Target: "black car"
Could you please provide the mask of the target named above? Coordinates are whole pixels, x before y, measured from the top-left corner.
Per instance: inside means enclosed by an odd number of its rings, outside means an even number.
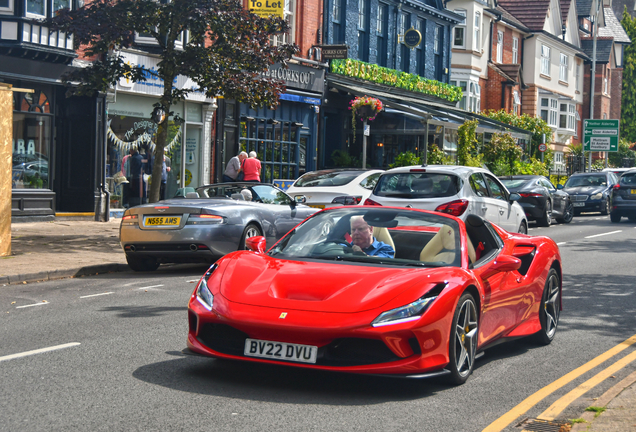
[[[611,207],[611,191],[613,187],[618,181],[617,176],[611,172],[599,172],[597,173],[578,173],[574,174],[568,179],[563,187],[563,191],[567,192],[571,197],[574,207],[574,211],[575,215],[585,212],[599,212],[603,215],[608,215]]]
[[[513,176],[499,177],[502,182],[510,192],[519,194],[521,198],[518,202],[523,208],[528,219],[536,220],[539,225],[549,227],[553,217],[560,223],[570,223],[574,214],[574,209],[573,204],[568,193],[559,190],[545,177],[537,175],[515,175]]]
[[[633,169],[622,174],[618,182],[613,188],[611,194],[611,201],[612,205],[610,215],[611,222],[618,223],[624,216],[628,217],[630,221],[636,221],[636,169]]]

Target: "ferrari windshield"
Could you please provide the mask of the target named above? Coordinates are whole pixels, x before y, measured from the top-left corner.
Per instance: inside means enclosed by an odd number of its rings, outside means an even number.
[[[363,207],[364,208],[334,208],[317,213],[288,234],[269,252],[271,256],[289,259],[314,259],[371,263],[404,266],[427,267],[452,266],[459,267],[461,263],[459,224],[451,218],[437,214],[407,209],[383,209]]]

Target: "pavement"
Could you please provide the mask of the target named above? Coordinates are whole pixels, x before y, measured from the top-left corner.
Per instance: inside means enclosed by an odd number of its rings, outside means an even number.
[[[45,222],[14,223],[11,227],[12,247],[12,256],[0,257],[0,285],[19,284],[112,272],[125,272],[130,271],[119,243],[119,226],[121,219],[113,218],[108,222],[99,222],[80,220],[60,220]],[[589,408],[578,417],[573,425],[557,429],[561,432],[611,432],[636,431],[636,370],[595,400],[590,400]]]

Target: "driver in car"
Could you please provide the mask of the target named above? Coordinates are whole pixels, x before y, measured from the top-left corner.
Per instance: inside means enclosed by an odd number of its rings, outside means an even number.
[[[362,253],[369,256],[373,256],[390,258],[394,258],[395,254],[394,250],[390,245],[375,239],[373,235],[373,228],[364,220],[362,216],[353,216],[350,221],[351,225],[351,245],[354,252]]]

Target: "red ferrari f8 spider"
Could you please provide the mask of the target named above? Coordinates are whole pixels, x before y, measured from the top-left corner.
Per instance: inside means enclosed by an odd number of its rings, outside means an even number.
[[[287,234],[266,253],[263,237],[247,239],[250,250],[230,253],[210,267],[198,284],[189,301],[189,329],[186,352],[206,356],[345,372],[416,377],[445,375],[457,385],[465,382],[473,370],[475,360],[486,348],[505,339],[532,336],[541,344],[549,344],[555,336],[561,308],[561,267],[559,249],[550,238],[509,233],[477,216],[469,215],[465,222],[449,215],[415,209],[364,207],[333,208],[316,213]],[[360,233],[372,230],[371,246],[360,241]]]

